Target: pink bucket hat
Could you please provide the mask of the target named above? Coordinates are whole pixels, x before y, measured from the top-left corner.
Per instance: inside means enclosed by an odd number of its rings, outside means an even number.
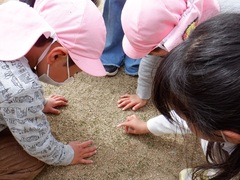
[[[104,48],[106,37],[106,30],[103,18],[101,13],[99,9],[95,6],[93,2],[89,0],[36,0],[34,7],[39,13],[55,31],[57,36],[57,41],[64,47],[68,50],[70,56],[78,67],[87,73],[94,76],[105,76],[106,72],[100,60],[100,57]]]
[[[10,1],[0,5],[0,22],[1,26],[0,31],[0,60],[5,61],[12,61],[24,56],[32,47],[41,35],[44,34],[46,38],[54,34],[54,30],[44,21],[35,10],[24,3],[16,1]]]
[[[136,59],[141,58],[150,52],[157,47],[159,47],[169,52],[176,46],[182,42],[197,25],[211,17],[217,14],[220,10],[217,0],[127,0],[122,11],[121,19],[122,23],[123,30],[125,34],[123,41],[123,48],[126,54],[130,57]]]

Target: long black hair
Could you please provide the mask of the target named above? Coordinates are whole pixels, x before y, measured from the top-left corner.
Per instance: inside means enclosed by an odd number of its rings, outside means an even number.
[[[154,79],[153,88],[153,101],[158,110],[171,122],[175,122],[169,112],[173,109],[185,116],[188,124],[190,124],[197,130],[211,139],[216,131],[223,130],[228,130],[240,134],[240,14],[221,14],[199,25],[192,33],[187,40],[172,50],[161,63],[158,68]],[[223,156],[221,143],[217,142],[208,142],[207,155],[208,164],[195,168],[193,175],[193,179],[202,174],[207,169],[214,169],[218,172],[210,179],[230,179],[234,177],[240,178],[239,174],[240,170],[240,144],[236,145],[232,153],[228,156]]]

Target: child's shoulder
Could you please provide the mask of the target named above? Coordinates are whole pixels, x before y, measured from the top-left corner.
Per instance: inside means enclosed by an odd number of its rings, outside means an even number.
[[[240,1],[238,0],[217,0],[220,6],[220,12],[223,13],[240,13]]]
[[[24,58],[23,58],[13,61],[0,61],[0,102],[10,99],[16,96],[18,96],[18,94],[32,94],[29,92],[34,92],[34,89],[41,89],[41,85],[35,73],[33,73],[33,72],[28,64],[28,60]]]

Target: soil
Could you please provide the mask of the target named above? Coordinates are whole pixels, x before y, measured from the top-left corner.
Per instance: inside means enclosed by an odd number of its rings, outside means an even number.
[[[133,114],[145,121],[159,114],[153,105],[150,100],[147,105],[135,112],[130,110],[124,111],[117,107],[117,102],[120,96],[126,93],[135,94],[137,83],[137,77],[127,76],[121,68],[118,74],[114,77],[92,77],[83,72],[76,75],[74,83],[61,87],[56,87],[49,85],[44,85],[45,91],[45,95],[56,94],[65,96],[69,101],[69,106],[61,109],[61,115],[48,115],[48,119],[50,123],[53,133],[58,140],[66,143],[73,140],[78,140],[83,141],[91,139],[98,148],[97,153],[92,159],[95,164],[87,165],[78,165],[62,167],[47,166],[43,171],[36,179],[41,180],[55,179],[62,180],[70,179],[97,180],[110,180],[114,179],[121,180],[146,180],[150,179],[155,180],[173,180],[178,179],[178,174],[182,169],[200,164],[204,162],[204,157],[198,140],[192,135],[183,136],[183,135],[168,134],[157,137],[150,134],[144,135],[129,135],[125,134],[124,130],[116,127],[119,123],[125,121],[126,117]]]

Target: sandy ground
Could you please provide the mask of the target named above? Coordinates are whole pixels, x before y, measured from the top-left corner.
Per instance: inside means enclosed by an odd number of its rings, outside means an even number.
[[[99,179],[140,180],[150,179],[163,180],[171,180],[178,179],[178,172],[185,168],[203,162],[203,156],[197,140],[192,135],[188,135],[185,139],[182,135],[163,135],[159,138],[152,135],[126,135],[122,129],[115,128],[117,124],[125,120],[127,116],[135,114],[141,119],[146,120],[159,114],[150,102],[143,108],[136,112],[128,111],[123,111],[117,107],[117,101],[122,94],[129,93],[135,93],[137,82],[137,78],[126,75],[122,70],[114,77],[92,77],[84,73],[77,74],[75,78],[75,82],[64,87],[54,87],[50,85],[45,85],[46,96],[52,94],[58,94],[63,95],[69,99],[69,106],[65,108],[61,108],[62,113],[57,116],[53,115],[49,115],[49,121],[51,125],[53,133],[57,139],[63,142],[67,142],[71,140],[85,140],[92,139],[98,148],[98,154],[91,158],[95,163],[91,165],[79,165],[64,167],[57,167],[49,166],[36,178],[37,180],[54,179],[82,179],[86,180]]]
[[[84,180],[148,180],[173,180],[178,179],[178,173],[183,169],[204,162],[204,158],[198,141],[191,135],[186,136],[185,138],[181,135],[164,135],[157,137],[150,134],[138,136],[124,134],[124,130],[116,128],[117,124],[124,121],[127,116],[134,114],[145,121],[159,114],[150,102],[143,108],[136,112],[128,111],[123,111],[117,107],[117,101],[122,94],[129,93],[135,93],[138,78],[125,75],[122,68],[116,77],[92,77],[84,73],[80,73],[75,76],[75,82],[62,87],[56,87],[49,85],[44,85],[45,95],[58,94],[65,96],[69,101],[69,106],[61,109],[61,114],[57,116],[53,115],[48,115],[48,119],[51,125],[52,131],[55,136],[58,140],[66,143],[72,140],[85,140],[92,139],[98,148],[98,154],[91,158],[95,163],[91,165],[80,165],[61,167],[47,166],[39,175],[35,180],[73,180],[77,179]],[[4,0],[0,0],[0,5],[3,1]]]

